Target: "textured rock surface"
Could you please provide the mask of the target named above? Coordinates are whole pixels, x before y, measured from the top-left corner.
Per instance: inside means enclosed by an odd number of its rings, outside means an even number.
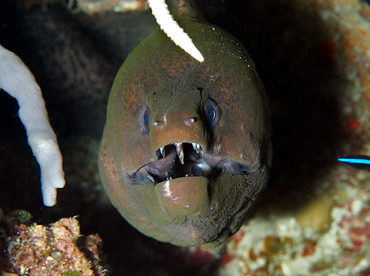
[[[15,275],[48,275],[52,276],[65,275],[84,275],[88,276],[103,275],[107,275],[107,271],[101,264],[101,251],[102,243],[101,238],[97,235],[90,235],[84,238],[80,233],[79,221],[75,218],[64,218],[52,224],[48,227],[35,224],[29,226],[25,224],[18,224],[14,218],[10,217],[3,217],[0,222],[1,231],[3,234],[0,241],[1,247],[1,270],[10,273],[15,273]]]

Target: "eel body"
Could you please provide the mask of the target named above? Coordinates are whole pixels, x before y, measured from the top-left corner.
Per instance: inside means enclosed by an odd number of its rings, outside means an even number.
[[[270,140],[271,132],[267,97],[252,60],[241,44],[228,33],[200,19],[191,9],[188,3],[180,0],[172,8],[179,24],[191,38],[206,60],[200,63],[179,48],[159,29],[142,42],[129,56],[118,71],[110,93],[106,123],[100,149],[99,165],[102,181],[112,203],[129,223],[146,235],[161,241],[183,246],[201,246],[210,248],[218,246],[239,229],[249,207],[266,185],[270,169],[272,149]]]

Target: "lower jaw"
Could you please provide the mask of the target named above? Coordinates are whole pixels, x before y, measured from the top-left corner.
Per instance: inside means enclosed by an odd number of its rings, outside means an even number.
[[[154,189],[157,197],[157,199],[164,212],[168,212],[170,217],[192,216],[192,214],[204,213],[208,209],[210,209],[210,205],[208,192],[209,180],[204,177],[199,176],[197,177],[183,177],[164,181],[156,185]]]

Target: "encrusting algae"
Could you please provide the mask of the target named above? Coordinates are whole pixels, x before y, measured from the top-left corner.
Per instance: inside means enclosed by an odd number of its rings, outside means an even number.
[[[108,275],[108,271],[102,266],[101,253],[102,241],[98,235],[90,235],[84,238],[80,233],[79,221],[75,218],[64,218],[48,226],[39,225],[35,223],[31,225],[23,224],[18,224],[15,218],[3,216],[0,221],[0,229],[3,234],[0,239],[1,251],[0,258],[1,256],[0,268],[3,272],[10,273],[15,273],[15,275],[38,275],[59,276],[61,275],[98,276]]]

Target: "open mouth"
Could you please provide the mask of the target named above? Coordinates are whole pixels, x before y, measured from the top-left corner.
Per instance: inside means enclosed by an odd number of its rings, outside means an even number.
[[[249,166],[232,160],[229,158],[205,154],[201,145],[194,143],[172,143],[160,148],[156,152],[158,160],[149,163],[141,167],[135,172],[128,176],[132,184],[140,184],[147,179],[156,184],[168,180],[184,177],[202,176],[211,180],[222,174],[228,173],[237,174],[248,174]]]

